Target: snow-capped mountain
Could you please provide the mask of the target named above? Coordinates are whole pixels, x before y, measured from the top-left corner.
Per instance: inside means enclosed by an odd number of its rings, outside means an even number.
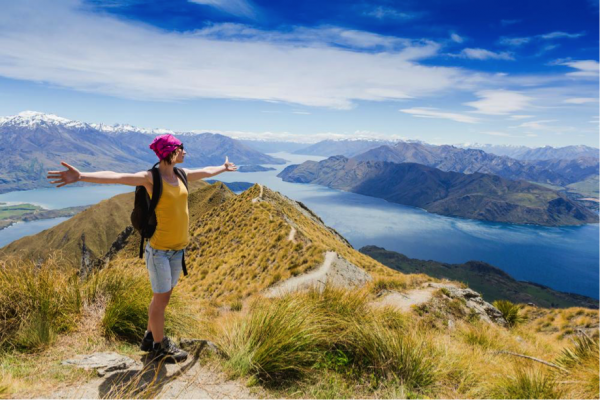
[[[0,150],[4,156],[0,160],[0,193],[15,190],[22,190],[49,185],[46,178],[46,171],[61,168],[60,162],[64,161],[84,171],[111,170],[121,172],[133,172],[150,168],[157,160],[156,156],[149,147],[154,135],[174,132],[169,130],[161,129],[150,130],[122,124],[113,125],[93,124],[71,120],[54,115],[31,111],[26,111],[14,116],[0,118]],[[203,133],[194,133],[188,134],[176,133],[185,144],[188,155],[184,166],[191,168],[222,164],[226,155],[238,165],[259,164],[282,164],[284,160],[268,156],[235,140],[219,134]]]
[[[583,145],[575,145],[555,148],[551,146],[547,146],[535,148],[519,145],[497,145],[473,143],[463,143],[455,146],[463,148],[479,149],[489,153],[521,160],[549,160],[553,159],[570,160],[582,157],[600,158],[599,149]]]

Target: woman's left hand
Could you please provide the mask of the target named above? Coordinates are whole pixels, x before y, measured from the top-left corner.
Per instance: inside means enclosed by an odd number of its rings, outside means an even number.
[[[225,161],[224,166],[226,171],[235,171],[237,170],[237,166],[233,163],[229,162],[228,157],[227,155]]]

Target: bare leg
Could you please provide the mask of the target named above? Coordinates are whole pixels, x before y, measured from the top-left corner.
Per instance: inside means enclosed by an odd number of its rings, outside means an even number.
[[[154,342],[158,342],[162,341],[164,334],[165,310],[169,302],[172,291],[172,288],[169,292],[163,293],[154,293],[150,306],[149,313],[149,322],[148,324],[153,335]]]

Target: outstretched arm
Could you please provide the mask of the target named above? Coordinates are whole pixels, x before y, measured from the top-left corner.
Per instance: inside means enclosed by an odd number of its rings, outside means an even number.
[[[139,186],[152,181],[149,171],[143,171],[136,173],[119,173],[111,171],[103,171],[87,173],[78,170],[65,162],[60,163],[68,169],[64,171],[49,171],[47,177],[51,184],[56,184],[58,188],[78,181],[104,184],[120,184],[134,186]]]
[[[207,167],[200,169],[184,169],[187,175],[188,182],[190,182],[214,176],[227,171],[236,171],[237,167],[235,164],[228,161],[228,157],[226,155],[225,163],[220,166],[215,166]]]

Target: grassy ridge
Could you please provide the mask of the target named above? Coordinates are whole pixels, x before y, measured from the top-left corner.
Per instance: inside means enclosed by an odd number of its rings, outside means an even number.
[[[526,306],[515,311],[527,319],[509,329],[483,323],[470,315],[455,315],[451,307],[442,302],[443,290],[434,294],[437,307],[422,307],[403,312],[393,308],[377,308],[371,306],[380,290],[408,290],[431,278],[423,274],[407,275],[391,269],[357,251],[307,209],[266,188],[256,186],[236,197],[222,183],[200,188],[190,195],[191,239],[188,255],[190,273],[177,288],[166,319],[169,335],[211,339],[225,354],[214,358],[229,374],[265,388],[271,397],[304,398],[344,397],[413,398],[598,398],[598,311],[581,308],[554,310]],[[137,258],[138,239],[132,235],[106,267],[82,279],[75,277],[69,262],[53,256],[36,268],[32,262],[14,261],[0,265],[0,387],[15,397],[38,397],[51,392],[54,385],[67,385],[89,379],[91,375],[60,366],[59,360],[94,351],[114,350],[138,357],[130,343],[139,341],[145,327],[150,291],[143,260]],[[324,250],[332,250],[371,274],[374,280],[362,289],[350,290],[329,287],[268,299],[261,295],[262,289],[289,277],[306,272],[322,262]],[[552,363],[556,368],[511,354],[525,355]]]

